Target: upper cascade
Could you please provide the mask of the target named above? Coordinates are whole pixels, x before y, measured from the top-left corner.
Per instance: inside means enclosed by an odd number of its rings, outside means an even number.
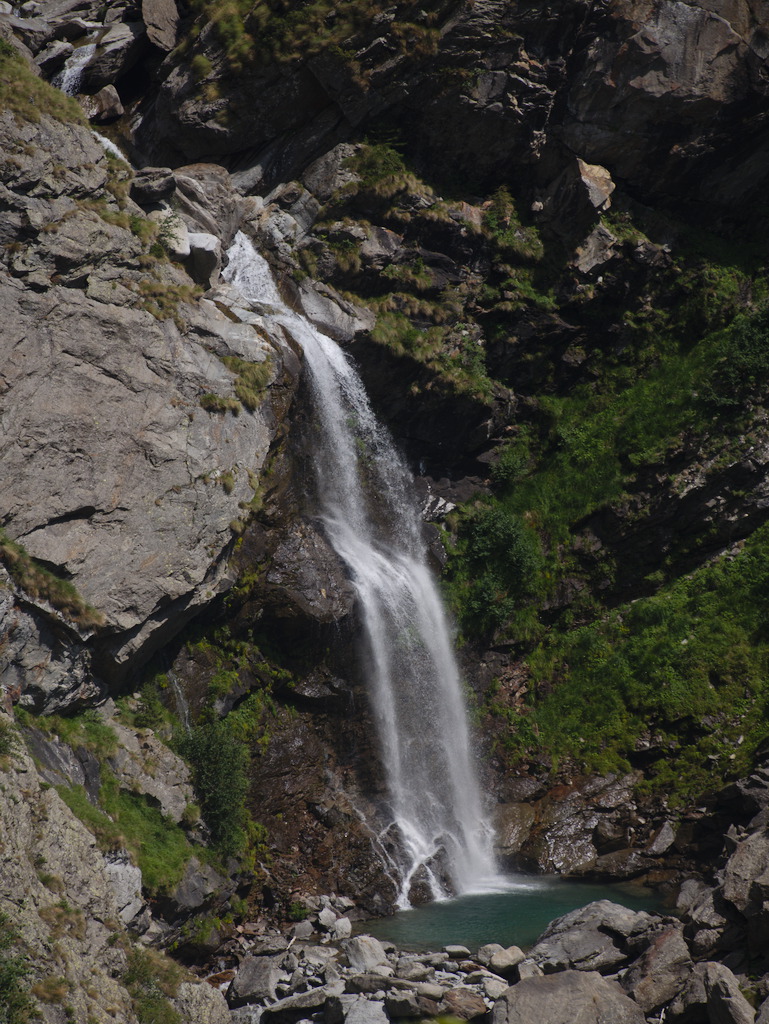
[[[391,855],[398,891],[397,906],[409,907],[412,883],[426,883],[434,899],[499,885],[492,852],[492,832],[483,810],[483,801],[476,775],[459,674],[439,593],[428,568],[420,518],[411,493],[411,478],[393,443],[374,415],[359,376],[339,346],[282,302],[267,264],[241,232],[229,250],[225,277],[249,299],[273,306],[273,320],[301,344],[304,351],[316,416],[313,454],[319,515],[331,545],[346,565],[357,594],[364,635],[368,687],[377,725],[389,792],[391,820],[381,838],[383,850],[396,848]]]

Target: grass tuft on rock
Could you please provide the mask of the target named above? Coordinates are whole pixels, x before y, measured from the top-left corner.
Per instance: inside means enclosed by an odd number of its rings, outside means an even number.
[[[72,583],[55,575],[30,556],[22,546],[10,539],[4,531],[0,530],[0,559],[16,584],[21,590],[34,600],[46,602],[79,627],[83,629],[92,629],[105,623],[103,614],[87,603],[80,595]]]
[[[0,37],[0,112],[9,111],[22,121],[38,122],[44,113],[64,123],[88,124],[84,113],[75,99],[66,95],[35,75],[19,51],[11,44]]]

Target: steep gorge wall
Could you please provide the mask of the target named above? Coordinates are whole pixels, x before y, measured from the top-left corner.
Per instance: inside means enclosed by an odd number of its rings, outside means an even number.
[[[382,787],[354,656],[354,613],[349,586],[320,532],[304,514],[300,361],[290,339],[265,335],[260,317],[216,278],[222,251],[243,224],[286,278],[286,292],[355,353],[379,409],[421,472],[427,515],[440,522],[453,506],[500,492],[498,463],[524,426],[543,443],[517,470],[533,476],[560,449],[586,470],[596,459],[573,425],[558,435],[557,403],[581,395],[611,399],[617,366],[640,378],[662,357],[652,336],[685,338],[684,349],[757,302],[762,293],[759,258],[725,297],[708,277],[716,263],[679,262],[691,210],[741,223],[754,206],[764,178],[761,11],[742,7],[716,12],[686,5],[535,8],[481,2],[442,5],[423,17],[407,6],[364,21],[341,48],[335,34],[292,55],[290,33],[238,69],[215,27],[203,24],[198,39],[164,56],[191,26],[182,22],[161,45],[148,6],[87,14],[111,19],[115,35],[82,85],[89,93],[113,82],[131,113],[117,126],[137,157],[174,165],[135,176],[108,158],[85,126],[8,108],[2,114],[3,245],[2,518],[4,530],[3,683],[12,700],[36,711],[72,711],[139,684],[151,659],[183,687],[194,717],[235,711],[256,693],[271,692],[251,781],[254,815],[267,829],[273,862],[260,868],[254,901],[288,907],[293,897],[333,889],[382,910],[390,892],[360,814],[375,821]],[[747,422],[683,431],[657,452],[622,448],[623,492],[602,495],[559,536],[527,509],[558,566],[550,592],[525,595],[546,629],[600,621],[605,611],[737,549],[767,518],[763,399],[749,394]],[[700,804],[670,809],[662,799],[637,807],[632,796],[638,773],[596,782],[570,749],[560,767],[533,743],[511,773],[504,744],[526,727],[529,635],[518,620],[474,618],[464,617],[468,672],[485,704],[505,850],[512,863],[618,876],[690,868],[696,828]],[[43,18],[5,22],[41,58],[73,21],[65,5]],[[631,741],[635,772],[664,762],[675,741],[654,727]],[[738,739],[743,719],[714,717],[713,732]],[[716,788],[730,769],[719,746],[708,782]],[[388,152],[359,140],[368,132],[399,144]],[[476,578],[500,555],[492,549],[470,566]],[[45,568],[74,585],[79,598],[43,574]],[[254,395],[244,363],[262,367]],[[502,585],[483,595],[495,615]],[[704,714],[675,729],[699,731]]]

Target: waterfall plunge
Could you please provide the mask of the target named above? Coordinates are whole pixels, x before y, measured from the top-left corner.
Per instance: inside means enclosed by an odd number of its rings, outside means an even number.
[[[52,84],[68,95],[75,96],[79,91],[85,70],[87,65],[96,52],[97,47],[96,43],[87,43],[75,49],[65,63],[63,68],[52,80]]]
[[[409,473],[371,410],[361,380],[339,347],[282,302],[266,262],[241,232],[228,252],[229,264],[224,275],[246,297],[274,307],[274,320],[302,345],[309,374],[318,432],[313,451],[321,516],[329,542],[346,565],[357,592],[368,657],[368,683],[387,777],[392,823],[387,831],[396,837],[400,908],[408,907],[410,886],[419,871],[436,899],[448,895],[438,875],[447,870],[454,890],[460,894],[500,886],[491,849],[491,829],[486,820],[474,767],[460,680],[441,599],[428,569],[420,519],[411,496]]]

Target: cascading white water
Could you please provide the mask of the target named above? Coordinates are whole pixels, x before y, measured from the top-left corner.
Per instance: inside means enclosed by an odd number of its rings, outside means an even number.
[[[372,411],[360,379],[340,348],[282,302],[265,259],[257,254],[248,238],[240,232],[228,253],[229,263],[223,275],[246,297],[273,307],[273,318],[303,347],[318,425],[313,447],[321,517],[330,543],[346,565],[357,592],[367,647],[369,684],[387,778],[399,870],[399,907],[408,907],[412,880],[427,881],[435,899],[448,895],[440,875],[448,873],[454,892],[463,893],[499,886],[491,848],[492,832],[487,822],[474,766],[461,684],[440,595],[428,569],[421,524],[411,493],[409,473]]]
[[[99,143],[105,151],[107,153],[123,161],[130,166],[130,161],[123,153],[115,143],[92,128],[91,132],[94,137]]]
[[[87,43],[75,49],[65,63],[62,69],[52,80],[52,84],[68,95],[75,96],[79,91],[85,69],[97,49],[97,43]]]

